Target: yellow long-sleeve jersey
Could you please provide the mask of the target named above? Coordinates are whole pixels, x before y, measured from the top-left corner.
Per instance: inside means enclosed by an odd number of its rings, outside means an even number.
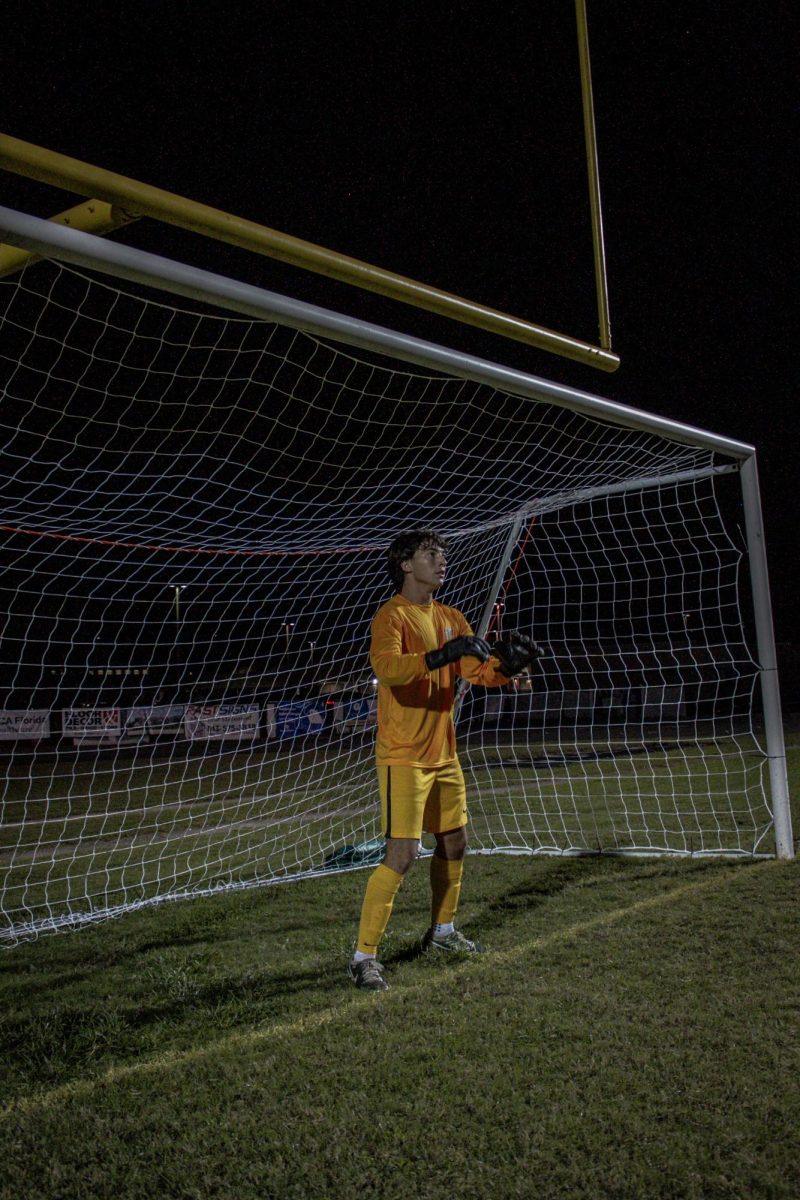
[[[378,683],[378,728],[376,754],[378,765],[432,767],[451,762],[456,756],[455,732],[453,719],[456,679],[459,675],[469,682],[487,686],[499,686],[508,682],[496,658],[492,657],[485,663],[469,655],[436,671],[429,671],[424,655],[456,637],[473,634],[472,629],[461,612],[435,601],[424,605],[414,604],[399,593],[379,609],[372,623],[370,658]]]

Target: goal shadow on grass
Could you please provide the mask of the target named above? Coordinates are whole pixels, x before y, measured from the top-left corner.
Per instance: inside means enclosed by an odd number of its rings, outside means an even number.
[[[511,922],[524,917],[558,899],[571,890],[597,888],[631,887],[646,882],[651,883],[656,880],[684,882],[688,874],[705,873],[719,868],[720,864],[711,860],[679,861],[671,859],[634,860],[593,854],[584,856],[550,859],[532,858],[530,876],[521,882],[517,882],[494,895],[475,899],[473,906],[477,911],[471,923],[473,936],[483,940],[502,930]]]

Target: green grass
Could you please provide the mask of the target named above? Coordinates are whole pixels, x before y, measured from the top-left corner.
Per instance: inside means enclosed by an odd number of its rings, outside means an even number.
[[[378,816],[372,747],[361,739],[330,748],[329,758],[313,749],[291,753],[260,746],[253,750],[146,763],[130,756],[33,761],[16,760],[4,788],[0,848],[4,915],[13,926],[85,915],[129,901],[150,902],[178,893],[197,893],[250,882],[320,868],[334,849],[376,837]],[[744,853],[768,850],[769,816],[764,797],[766,758],[750,736],[699,744],[610,752],[598,758],[566,756],[517,743],[463,747],[470,795],[473,846],[533,850],[665,848],[678,853],[737,848]]]
[[[3,1107],[0,1111],[0,1196],[2,1200],[142,1198],[261,1200],[266,1197],[492,1197],[795,1200],[800,1191],[800,1052],[799,864],[770,862],[474,857],[469,860],[459,924],[489,946],[487,955],[461,964],[428,959],[417,947],[428,918],[427,868],[420,862],[401,890],[383,952],[392,989],[384,995],[361,995],[344,976],[367,874],[358,872],[149,909],[74,934],[44,937],[0,957]],[[800,755],[795,738],[789,762],[796,790]]]

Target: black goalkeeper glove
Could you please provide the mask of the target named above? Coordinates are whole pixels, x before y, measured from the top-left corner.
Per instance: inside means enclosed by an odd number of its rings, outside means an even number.
[[[492,653],[500,660],[501,668],[504,674],[510,677],[517,675],[543,654],[543,650],[528,636],[517,631],[514,631],[504,639],[495,643],[491,648]]]
[[[425,660],[428,669],[432,671],[454,662],[465,656],[477,657],[481,662],[486,662],[490,656],[491,652],[487,642],[483,639],[474,635],[462,635],[447,642],[440,648],[426,653]]]

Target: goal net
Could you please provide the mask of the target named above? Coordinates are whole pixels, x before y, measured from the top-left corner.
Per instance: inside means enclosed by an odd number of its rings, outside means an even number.
[[[545,651],[535,670],[501,691],[466,690],[458,702],[459,744],[468,784],[472,851],[532,853],[772,854],[767,758],[758,726],[757,663],[749,640],[746,560],[736,523],[737,462],[705,446],[590,416],[572,407],[343,346],[299,330],[99,278],[90,272],[43,262],[0,284],[0,376],[3,437],[0,740],[5,769],[0,876],[4,943],[164,901],[346,869],[376,860],[381,846],[373,762],[375,686],[368,659],[370,618],[392,591],[383,560],[395,533],[417,524],[436,529],[450,544],[449,578],[442,596],[488,636],[515,628],[531,633]]]

